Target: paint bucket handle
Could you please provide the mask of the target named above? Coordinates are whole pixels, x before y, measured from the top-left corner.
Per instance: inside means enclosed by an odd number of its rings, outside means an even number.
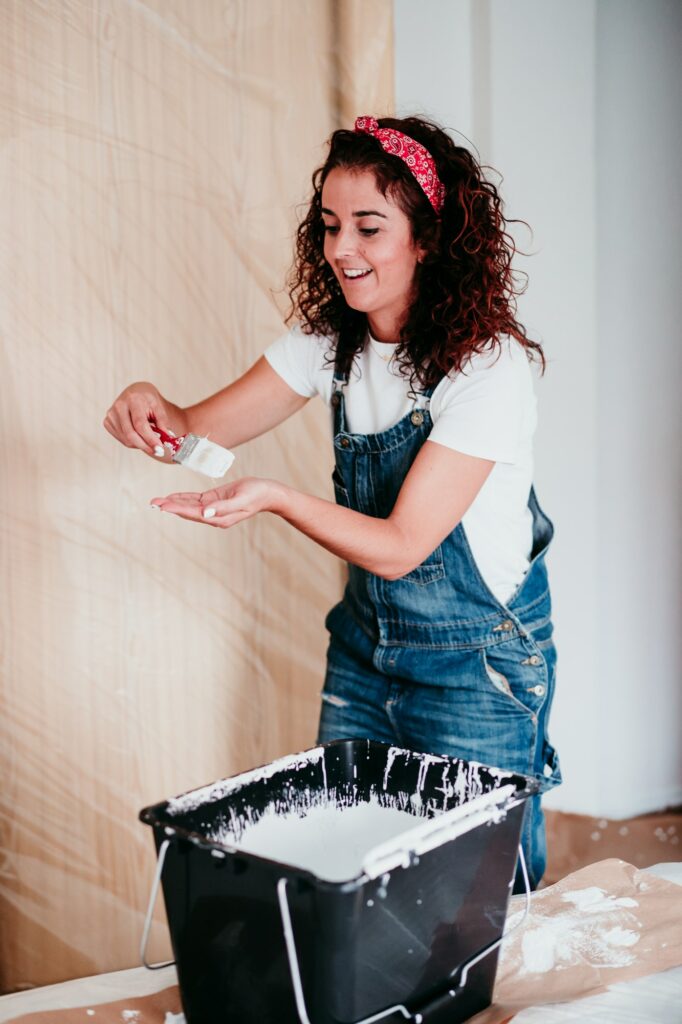
[[[149,970],[158,970],[175,964],[174,960],[152,964],[146,961],[146,952],[149,935],[164,863],[170,840],[166,839],[162,843],[159,848],[156,868],[149,899],[140,947],[140,958],[143,965]]]
[[[530,911],[531,894],[530,883],[524,853],[520,844],[518,850],[520,864],[524,881],[525,895],[525,905],[523,915],[517,923],[503,933],[501,937],[486,947],[463,965],[456,988],[461,989],[465,986],[469,970],[501,945],[509,936],[523,925]],[[458,967],[452,974],[457,973]]]
[[[286,893],[287,885],[287,878],[280,878],[277,884],[277,892],[287,954],[298,1014],[301,1024],[311,1024],[307,1011],[304,997],[291,917]],[[420,1022],[420,1015],[414,1016],[402,1005],[396,1005],[360,1021],[355,1024],[371,1024],[399,1011],[409,1021]]]
[[[519,846],[519,856],[525,887],[526,902],[523,917],[512,928],[507,930],[503,935],[466,962],[463,966],[459,966],[451,973],[450,978],[459,972],[459,979],[455,985],[423,1007],[421,1011],[412,1013],[402,1004],[397,1004],[359,1021],[355,1024],[373,1024],[395,1013],[401,1013],[406,1020],[412,1024],[423,1024],[424,1015],[435,1009],[440,1010],[458,994],[465,986],[470,969],[501,945],[504,940],[524,923],[528,915],[530,907],[530,884],[523,849]],[[311,1024],[305,1001],[293,929],[287,896],[287,878],[281,877],[277,884],[277,893],[288,961],[300,1024]]]

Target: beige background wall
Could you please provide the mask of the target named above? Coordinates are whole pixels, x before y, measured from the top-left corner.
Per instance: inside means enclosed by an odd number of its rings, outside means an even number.
[[[179,487],[196,488],[200,478],[120,448],[100,427],[104,411],[127,382],[148,378],[177,403],[191,403],[240,374],[282,329],[283,284],[297,211],[330,130],[364,112],[391,111],[392,33],[390,0],[362,6],[354,0],[0,0],[0,299],[2,599],[0,962],[0,988],[5,991],[133,965],[153,866],[151,834],[135,819],[141,806],[313,743],[325,650],[324,613],[341,592],[340,564],[274,518],[263,516],[225,534],[148,512],[149,498]],[[326,495],[332,456],[324,457],[328,426],[323,409],[311,405],[274,434],[239,451],[234,473],[272,475]],[[150,953],[166,955],[165,926],[160,913]]]

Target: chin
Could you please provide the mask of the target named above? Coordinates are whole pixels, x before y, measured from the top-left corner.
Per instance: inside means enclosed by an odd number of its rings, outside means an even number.
[[[369,304],[360,302],[357,300],[352,301],[344,295],[345,300],[348,307],[358,312],[368,313],[373,312]]]

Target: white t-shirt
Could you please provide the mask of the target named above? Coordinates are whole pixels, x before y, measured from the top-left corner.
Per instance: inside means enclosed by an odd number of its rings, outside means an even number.
[[[532,440],[536,424],[536,404],[531,371],[524,349],[514,338],[503,338],[502,349],[473,355],[463,371],[445,376],[434,389],[430,405],[433,426],[428,439],[465,454],[496,462],[489,476],[462,520],[467,540],[483,580],[500,602],[506,605],[527,572],[532,544],[532,516],[527,506],[533,471]],[[367,434],[386,431],[414,408],[414,399],[409,396],[409,380],[400,374],[392,358],[397,345],[375,341],[370,335],[362,353],[355,360],[345,392],[346,425],[350,433]],[[329,407],[333,388],[333,364],[326,359],[333,342],[325,336],[306,335],[296,326],[270,345],[264,355],[273,368],[295,392],[308,398],[319,394]]]

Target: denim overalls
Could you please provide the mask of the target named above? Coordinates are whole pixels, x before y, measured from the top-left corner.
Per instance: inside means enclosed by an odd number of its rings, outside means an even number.
[[[497,600],[480,576],[461,522],[423,563],[400,579],[389,581],[351,564],[343,600],[330,611],[326,623],[330,638],[318,742],[344,738],[366,738],[425,752],[461,757],[537,777],[546,789],[561,781],[558,759],[547,738],[547,722],[554,689],[556,659],[545,556],[554,528],[540,508],[531,488],[529,504],[533,517],[533,545],[529,570],[507,606]],[[417,398],[412,411],[390,429],[370,436],[347,432],[343,394],[349,378],[335,371],[332,399],[335,459],[334,484],[337,503],[374,517],[389,516],[406,475],[433,425],[428,408],[432,390]],[[539,796],[528,803],[521,837],[533,888],[541,881],[546,859],[544,823]]]

